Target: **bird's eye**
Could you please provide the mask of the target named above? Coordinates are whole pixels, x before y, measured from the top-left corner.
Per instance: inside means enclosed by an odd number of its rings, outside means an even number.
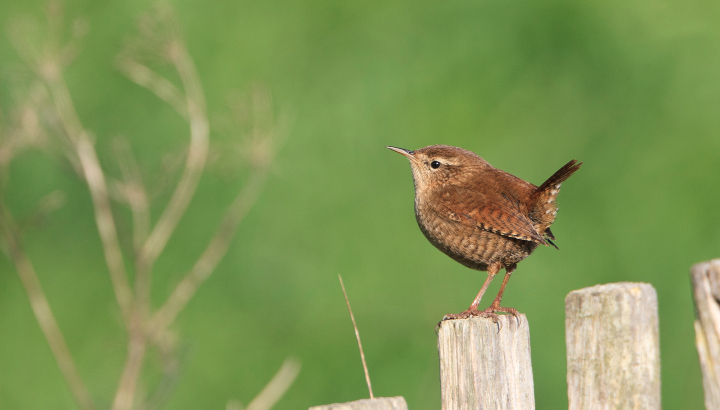
[[[438,161],[432,161],[430,165],[433,169],[436,169],[440,167],[441,163]]]

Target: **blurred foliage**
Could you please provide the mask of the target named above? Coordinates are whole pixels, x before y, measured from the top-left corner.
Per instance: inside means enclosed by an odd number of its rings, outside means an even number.
[[[439,408],[438,365],[434,326],[444,314],[464,310],[486,275],[465,268],[433,249],[415,226],[409,165],[384,145],[413,149],[440,142],[473,150],[498,167],[538,185],[569,159],[583,160],[585,166],[562,187],[559,218],[553,227],[560,250],[541,249],[519,265],[502,302],[527,314],[531,326],[537,408],[566,408],[563,297],[571,290],[606,282],[639,281],[654,284],[659,295],[664,408],[703,408],[701,380],[694,347],[693,312],[687,272],[690,264],[720,256],[720,2],[542,0],[532,3],[509,0],[354,2],[272,0],[264,2],[173,2],[205,88],[210,112],[222,111],[229,89],[249,90],[255,80],[268,85],[276,102],[291,105],[296,115],[291,137],[278,158],[279,166],[222,263],[179,318],[183,357],[181,378],[168,409],[222,408],[228,399],[250,400],[291,353],[302,360],[304,370],[277,408],[301,408],[368,396],[352,329],[336,276],[342,272],[363,340],[376,396],[404,395],[411,409]],[[100,408],[109,406],[126,347],[86,188],[60,160],[36,151],[23,154],[10,167],[6,201],[20,218],[47,193],[61,188],[68,203],[24,236],[27,248],[81,373]],[[101,162],[114,175],[111,141],[116,135],[127,137],[148,179],[159,172],[161,155],[183,152],[187,131],[171,109],[118,73],[112,62],[150,2],[68,0],[65,14],[87,18],[90,31],[79,56],[65,74],[82,121],[95,133]],[[0,408],[73,408],[73,402],[33,316],[12,264],[0,257]],[[156,266],[156,299],[162,300],[198,255],[243,179],[227,176],[220,160],[214,173],[205,174],[187,215]],[[28,76],[6,37],[0,39],[0,121],[9,116]],[[42,1],[5,2],[0,9],[2,23],[22,14],[43,15]],[[219,152],[234,143],[227,134],[210,134]]]

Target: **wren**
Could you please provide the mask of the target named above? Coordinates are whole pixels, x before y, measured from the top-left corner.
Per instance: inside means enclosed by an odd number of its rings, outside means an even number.
[[[456,261],[469,268],[487,272],[488,276],[469,308],[462,313],[446,315],[442,320],[464,318],[473,316],[490,317],[497,322],[497,313],[509,313],[517,317],[518,312],[515,308],[501,307],[500,303],[507,283],[518,263],[527,257],[540,245],[557,247],[554,243],[555,238],[550,229],[556,217],[558,209],[556,199],[562,183],[580,168],[581,164],[574,160],[570,161],[538,187],[490,165],[486,160],[472,152],[461,148],[444,145],[435,145],[412,151],[391,146],[387,148],[408,157],[410,163],[415,187],[415,216],[420,229],[431,244]],[[478,306],[492,279],[503,267],[506,273],[497,296],[487,309],[480,311]]]

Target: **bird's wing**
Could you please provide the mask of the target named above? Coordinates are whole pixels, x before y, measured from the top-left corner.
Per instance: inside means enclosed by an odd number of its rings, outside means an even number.
[[[522,193],[479,187],[472,190],[457,186],[446,186],[439,197],[436,212],[442,217],[469,226],[475,227],[504,236],[548,245],[546,241],[538,232],[527,215],[527,210],[523,200],[519,197]]]

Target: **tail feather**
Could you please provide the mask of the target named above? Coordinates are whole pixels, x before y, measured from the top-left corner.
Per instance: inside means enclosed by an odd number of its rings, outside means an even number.
[[[575,160],[571,160],[561,168],[557,171],[536,190],[536,195],[541,192],[546,190],[553,185],[556,185],[562,183],[581,167],[582,163],[579,163]],[[560,189],[557,186],[556,189]]]
[[[557,203],[556,199],[560,189],[561,184],[575,172],[579,169],[582,164],[573,159],[556,172],[541,185],[536,190],[529,202],[530,206],[530,217],[535,223],[536,230],[542,235],[554,239],[549,229],[555,219],[558,209]]]

